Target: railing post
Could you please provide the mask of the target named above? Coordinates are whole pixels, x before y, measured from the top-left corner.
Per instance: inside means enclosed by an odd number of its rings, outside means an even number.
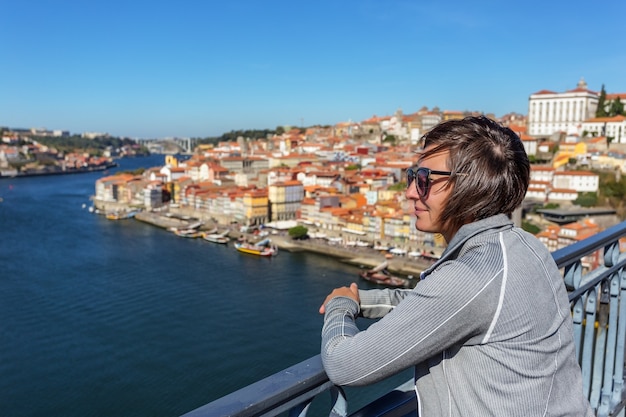
[[[576,299],[572,307],[573,331],[577,358],[579,363],[582,363],[582,346],[583,340],[584,318],[585,314],[583,304],[583,298],[582,296]]]
[[[574,289],[578,289],[582,280],[582,264],[580,259],[570,265],[565,267],[564,276],[564,281],[566,285]]]
[[[592,407],[598,411],[599,417],[600,399],[602,390],[603,376],[605,369],[605,359],[608,357],[606,353],[607,347],[607,328],[609,316],[609,306],[610,298],[608,281],[604,280],[600,284],[600,296],[597,317],[597,328],[595,349],[593,353],[593,372],[591,393],[589,400]]]
[[[604,373],[600,403],[598,410],[598,416],[607,416],[610,412],[613,387],[614,367],[615,367],[616,341],[618,329],[618,308],[620,287],[617,274],[613,274],[610,283],[609,318],[605,360]]]
[[[623,268],[621,268],[618,273],[620,285],[620,299],[619,306],[618,331],[616,344],[615,367],[615,372],[613,384],[613,395],[611,403],[611,409],[622,403],[623,398],[624,380],[624,365],[626,342],[626,274]]]
[[[288,413],[289,417],[306,417],[311,404],[313,399],[311,399],[290,409]]]
[[[333,406],[329,417],[347,417],[347,401],[344,390],[340,386],[333,385],[330,390],[331,396],[333,402]]]
[[[586,299],[584,334],[581,365],[583,387],[583,391],[586,397],[589,398],[591,390],[592,369],[592,365],[595,323],[596,309],[596,289],[594,288],[588,291]]]

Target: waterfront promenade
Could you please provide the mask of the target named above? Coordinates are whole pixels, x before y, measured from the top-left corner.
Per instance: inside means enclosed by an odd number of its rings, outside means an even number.
[[[271,242],[281,250],[292,252],[306,251],[336,258],[340,261],[365,268],[372,268],[387,260],[389,267],[390,272],[416,277],[425,269],[433,263],[427,260],[405,256],[394,256],[390,258],[386,258],[386,252],[375,250],[370,247],[350,247],[339,244],[331,244],[324,239],[317,239],[295,240],[283,233],[269,235]],[[193,223],[194,219],[168,215],[155,212],[140,212],[134,217],[138,220],[161,228],[184,227]],[[233,239],[245,238],[249,243],[266,238],[252,234],[242,233],[234,227],[230,226],[229,236]],[[214,224],[205,224],[202,228],[209,229],[216,227],[227,227]]]

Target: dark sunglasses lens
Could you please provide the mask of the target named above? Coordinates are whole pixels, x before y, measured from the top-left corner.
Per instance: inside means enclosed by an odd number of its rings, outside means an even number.
[[[429,181],[428,177],[429,177],[428,171],[423,169],[418,169],[416,175],[416,186],[419,197],[424,197],[428,191]]]
[[[413,169],[409,168],[406,172],[407,176],[407,189],[415,179],[415,172]]]

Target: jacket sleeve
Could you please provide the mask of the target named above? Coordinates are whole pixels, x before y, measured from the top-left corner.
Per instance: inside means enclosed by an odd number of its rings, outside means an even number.
[[[366,318],[374,319],[383,317],[399,304],[410,291],[405,289],[381,289],[379,290],[359,290],[361,315]]]
[[[365,385],[379,381],[439,354],[452,345],[464,342],[486,331],[495,311],[493,286],[500,281],[495,277],[477,277],[466,267],[455,262],[449,262],[440,267],[424,281],[420,281],[414,289],[399,294],[393,291],[364,292],[362,302],[365,310],[373,311],[377,308],[368,305],[374,301],[387,300],[391,306],[400,298],[403,299],[381,319],[360,332],[355,322],[360,306],[353,300],[343,297],[334,298],[327,303],[322,334],[321,356],[324,367],[331,381],[338,385]]]

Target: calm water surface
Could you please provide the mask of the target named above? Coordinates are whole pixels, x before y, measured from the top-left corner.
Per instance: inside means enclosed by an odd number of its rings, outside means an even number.
[[[177,416],[319,353],[321,318],[316,311],[330,289],[354,281],[358,269],[319,255],[282,252],[271,260],[240,254],[233,247],[180,238],[164,230],[133,220],[111,221],[87,211],[96,180],[108,173],[90,173],[73,175],[0,180],[0,370],[0,416]],[[114,171],[163,165],[163,156],[123,159]],[[349,392],[357,406],[368,394],[364,390]]]

